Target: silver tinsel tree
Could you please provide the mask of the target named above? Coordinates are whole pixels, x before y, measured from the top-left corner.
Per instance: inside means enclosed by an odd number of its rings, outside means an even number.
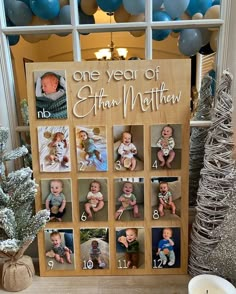
[[[201,172],[201,177],[197,194],[196,216],[192,227],[191,236],[191,248],[189,264],[189,271],[192,276],[205,273],[211,273],[218,274],[232,281],[235,281],[236,255],[236,231],[235,227],[236,223],[234,218],[236,217],[235,194],[235,162],[232,157],[233,147],[232,111],[233,111],[231,92],[232,76],[228,71],[224,71],[220,83],[216,92],[216,103],[212,120],[212,126],[210,127],[205,146],[204,166]]]
[[[213,272],[227,279],[236,287],[236,248],[235,250],[236,244],[236,191],[233,195],[232,199],[234,202],[230,208],[222,224],[217,227],[212,233],[212,237],[217,238],[218,240],[218,244],[214,249],[207,257],[208,263]],[[235,192],[236,190],[236,184],[234,190]]]
[[[7,174],[6,167],[6,162],[12,160],[16,159],[28,153],[27,148],[23,146],[8,152],[6,150],[6,146],[8,138],[8,129],[0,126],[0,256],[4,257],[8,257],[16,259],[20,258],[24,252],[36,236],[39,230],[44,227],[49,218],[49,212],[46,210],[42,210],[33,215],[33,206],[35,197],[37,190],[37,186],[34,180],[32,180],[32,170],[29,168],[24,168]]]
[[[204,150],[205,143],[209,128],[210,127],[192,127],[191,130],[190,142],[189,179],[189,202],[190,206],[196,206],[197,193],[200,177],[200,172],[203,166]],[[203,77],[201,84],[200,94],[198,106],[193,119],[194,120],[198,121],[211,120],[212,108],[212,104],[213,100],[211,84],[212,84],[212,78],[208,75]]]

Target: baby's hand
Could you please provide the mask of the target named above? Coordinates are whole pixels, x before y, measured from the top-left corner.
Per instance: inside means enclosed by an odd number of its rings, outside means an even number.
[[[131,151],[133,154],[137,153],[137,150],[136,149],[132,149]]]
[[[161,146],[164,147],[166,146],[166,144],[164,140],[162,141],[161,142]]]
[[[122,236],[118,238],[118,241],[123,244],[127,247],[128,247],[128,244],[125,236]]]
[[[72,251],[67,247],[64,247],[64,249],[65,251],[70,253],[71,255]]]
[[[125,198],[124,197],[120,197],[118,200],[121,202],[124,202],[125,200]]]
[[[56,257],[55,256],[55,252],[54,254],[53,250],[49,250],[51,251],[46,252],[46,256],[52,258]]]

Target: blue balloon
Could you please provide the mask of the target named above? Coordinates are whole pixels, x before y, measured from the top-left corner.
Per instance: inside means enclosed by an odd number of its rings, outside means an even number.
[[[138,15],[145,12],[145,0],[123,0],[123,5],[125,9],[129,14],[134,15]]]
[[[85,14],[82,10],[79,10],[79,23],[82,24],[95,24],[95,19],[93,15],[89,15]]]
[[[79,10],[79,23],[82,24],[95,24],[95,20],[94,15],[87,15],[81,10]],[[83,35],[87,35],[90,33],[79,33]]]
[[[16,0],[19,1],[24,2],[29,8],[30,6],[30,0]]]
[[[9,43],[10,46],[14,46],[15,45],[19,42],[20,36],[18,35],[10,35],[8,36],[7,36]]]
[[[167,30],[161,29],[163,30],[158,29],[160,30],[153,30],[152,33],[152,39],[156,41],[161,41],[167,38],[169,35],[171,31],[172,30]]]
[[[55,20],[54,23],[57,24],[71,24],[70,7],[70,5],[66,5],[62,7],[58,16]]]
[[[7,14],[7,9],[12,5],[13,1],[11,0],[4,0],[4,5],[6,16]]]
[[[186,11],[191,16],[192,16],[196,13],[200,13],[204,15],[207,10],[212,6],[212,0],[190,0],[189,4]]]
[[[70,5],[66,5],[62,7],[58,16],[53,22],[53,24],[71,24],[70,9]],[[66,36],[70,34],[70,32],[65,32],[67,33],[56,33],[57,36],[58,34],[58,36],[62,37]]]
[[[19,41],[20,37],[19,35],[8,35],[7,38],[9,42],[9,45],[12,46],[16,45]],[[6,20],[7,24],[7,26],[11,27],[15,25],[7,18]]]
[[[16,25],[13,24],[15,23],[12,23],[10,19],[7,17],[6,20],[7,26],[11,27]]]
[[[180,33],[178,41],[178,47],[180,52],[184,55],[188,56],[192,56],[196,54],[200,49],[202,46],[202,38],[201,33],[199,29],[183,29]]]
[[[220,0],[215,0],[214,2],[213,0],[212,6],[219,5],[220,5]]]
[[[173,29],[174,34],[175,33],[178,33],[182,31],[184,29]],[[182,20],[180,18],[176,18],[175,21]]]
[[[34,14],[40,18],[47,20],[50,20],[58,16],[60,11],[60,4],[59,0],[30,0],[30,7]]]
[[[33,17],[31,9],[23,2],[19,1],[11,1],[13,2],[9,5],[7,4],[6,14],[13,24],[17,26],[25,26],[30,24],[32,20],[32,16]]]
[[[180,0],[176,1],[170,0],[164,0],[164,4],[165,10],[172,19],[175,19],[179,17],[184,13],[187,8],[189,4],[190,0]]]
[[[153,29],[152,32],[152,39],[157,41],[161,41],[167,38],[171,32],[171,30],[169,29]],[[171,21],[171,19],[169,15],[166,12],[162,11],[156,11],[158,12],[153,12],[153,21]]]
[[[198,29],[200,30],[202,38],[202,46],[204,46],[209,43],[211,35],[211,31],[210,31],[206,28],[202,28]]]
[[[105,12],[113,12],[117,10],[122,4],[122,0],[97,0],[97,3],[101,10],[103,10]]]
[[[203,55],[208,55],[213,53],[214,51],[211,49],[210,44],[209,42],[208,44],[207,44],[200,48],[199,53]]]
[[[152,3],[153,11],[157,11],[160,10],[161,5],[163,4],[163,0],[152,0]]]

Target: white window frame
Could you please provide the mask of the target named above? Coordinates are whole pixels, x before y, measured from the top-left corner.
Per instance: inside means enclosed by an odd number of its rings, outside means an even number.
[[[0,90],[0,102],[6,110],[6,117],[0,118],[0,124],[5,124],[10,130],[10,138],[12,146],[15,147],[19,144],[16,134],[16,130],[19,129],[17,117],[15,88],[13,70],[9,45],[8,44],[7,35],[22,34],[53,33],[68,32],[72,33],[73,47],[73,61],[81,61],[81,49],[79,33],[98,32],[110,32],[136,30],[145,29],[145,58],[148,60],[152,59],[152,29],[157,28],[163,29],[168,28],[188,28],[211,27],[219,28],[219,36],[216,63],[217,74],[221,73],[226,67],[227,63],[227,57],[229,46],[229,32],[231,20],[230,13],[233,5],[232,0],[221,0],[221,10],[220,19],[187,20],[162,22],[151,22],[152,12],[152,0],[145,1],[145,22],[123,23],[94,24],[80,25],[79,20],[77,4],[77,0],[70,0],[71,10],[71,25],[34,26],[29,26],[7,27],[6,24],[4,8],[4,1],[0,1],[0,80],[3,86]],[[194,121],[190,121],[191,126],[207,126],[211,122]]]

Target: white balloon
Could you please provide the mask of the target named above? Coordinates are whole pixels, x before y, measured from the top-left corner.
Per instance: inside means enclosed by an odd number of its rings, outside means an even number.
[[[195,13],[192,17],[193,20],[202,19],[203,19],[203,14],[199,12],[200,13]]]
[[[218,38],[219,34],[218,30],[213,32],[212,33],[210,39],[210,45],[211,49],[215,52],[217,51]]]

